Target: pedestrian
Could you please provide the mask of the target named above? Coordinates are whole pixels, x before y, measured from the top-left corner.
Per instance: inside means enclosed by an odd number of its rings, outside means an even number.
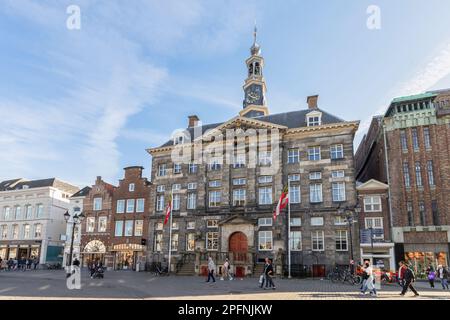
[[[3,258],[1,265],[1,269],[5,271],[7,271],[8,267],[7,261],[4,259]]]
[[[216,268],[215,264],[211,256],[210,256],[208,260],[208,277],[206,282],[209,282],[211,278],[215,283],[214,272]]]
[[[413,286],[412,283],[415,282],[415,276],[413,271],[406,265],[404,261],[400,261],[399,264],[400,267],[398,273],[399,274],[399,278],[402,282],[403,284],[403,288],[401,293],[399,294],[403,297],[409,288],[413,292],[415,297],[420,295],[419,294]]]
[[[265,271],[266,281],[266,285],[264,289],[272,288],[274,290],[276,289],[275,285],[273,281],[273,271],[274,271],[271,259],[268,259],[268,263],[267,267]]]
[[[363,278],[364,280],[363,285],[361,290],[361,294],[365,294],[367,289],[368,291],[369,289],[371,297],[372,296],[377,296],[376,288],[375,287],[374,282],[375,284],[375,279],[373,271],[373,269],[371,266],[369,261],[366,261],[363,268],[364,275]]]
[[[37,257],[34,257],[33,260],[33,269],[36,270],[37,266],[39,263],[39,261]]]
[[[11,271],[12,268],[13,270],[14,262],[12,258],[11,258],[9,259],[7,265],[8,263],[8,271]]]
[[[431,288],[432,288],[436,287],[434,285],[436,273],[434,270],[433,266],[430,264],[428,268],[426,270],[427,277]]]
[[[80,262],[76,257],[73,262],[73,266],[79,267],[80,266]]]
[[[231,266],[230,265],[229,260],[230,259],[226,258],[224,263],[223,265],[222,272],[222,276],[220,280],[228,279],[229,280],[233,280],[233,279],[230,273]]]
[[[261,276],[260,277],[260,288],[263,288],[265,282],[267,282],[266,275],[266,271],[269,265],[269,258],[265,258],[265,262],[263,272]]]
[[[444,266],[443,265],[439,265],[437,270],[438,276],[441,282],[441,287],[442,285],[443,290],[449,289],[448,280],[449,273],[447,268]]]
[[[18,259],[16,258],[14,258],[13,263],[13,270],[17,270],[18,266]]]

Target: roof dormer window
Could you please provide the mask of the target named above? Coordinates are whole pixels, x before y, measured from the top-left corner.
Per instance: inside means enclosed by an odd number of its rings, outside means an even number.
[[[184,142],[184,136],[180,135],[179,136],[175,136],[174,139],[174,145],[183,144]]]
[[[322,114],[321,112],[313,111],[315,112],[311,112],[306,115],[307,121],[307,126],[310,127],[315,126],[319,126],[323,123],[321,123],[321,118]]]

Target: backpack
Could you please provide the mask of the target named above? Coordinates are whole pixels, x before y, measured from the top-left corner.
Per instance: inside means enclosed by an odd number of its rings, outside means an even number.
[[[415,277],[413,272],[410,268],[406,268],[404,276],[404,278],[408,280],[410,279],[414,279]]]

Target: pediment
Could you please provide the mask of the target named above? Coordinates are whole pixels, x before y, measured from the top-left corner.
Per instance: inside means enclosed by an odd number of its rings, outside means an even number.
[[[370,180],[356,187],[357,190],[380,190],[380,189],[384,190],[389,188],[389,186],[377,180],[373,179]]]
[[[252,224],[253,226],[254,222],[252,220],[238,215],[234,215],[234,216],[228,218],[220,222],[219,221],[219,225],[232,224]]]

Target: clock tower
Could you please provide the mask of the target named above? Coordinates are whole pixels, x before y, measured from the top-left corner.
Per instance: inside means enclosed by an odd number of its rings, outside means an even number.
[[[260,54],[260,46],[256,43],[257,31],[256,27],[255,25],[254,34],[254,41],[252,47],[250,48],[251,56],[246,61],[248,75],[243,86],[244,92],[243,111],[242,109],[238,115],[251,118],[260,116],[264,116],[269,114],[265,99],[266,87],[265,80],[263,76],[264,59]]]

